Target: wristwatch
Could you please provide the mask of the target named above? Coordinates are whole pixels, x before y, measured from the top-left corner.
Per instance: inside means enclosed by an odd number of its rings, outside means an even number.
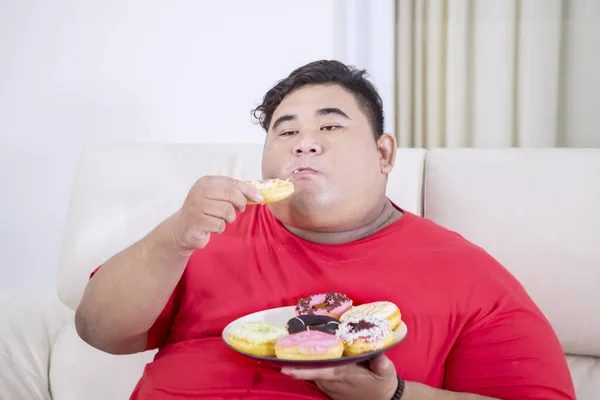
[[[397,376],[398,381],[398,385],[396,390],[391,400],[400,400],[404,390],[405,383],[403,379],[399,376]]]

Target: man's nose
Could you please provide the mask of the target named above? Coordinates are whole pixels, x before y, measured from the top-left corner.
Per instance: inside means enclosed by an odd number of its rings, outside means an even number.
[[[317,155],[322,153],[322,145],[311,135],[303,135],[298,142],[294,147],[293,152],[298,155],[301,154],[306,154]]]

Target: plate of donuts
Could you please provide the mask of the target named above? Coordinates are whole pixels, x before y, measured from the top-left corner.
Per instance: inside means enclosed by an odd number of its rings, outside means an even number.
[[[309,296],[299,300],[296,306],[281,307],[256,312],[237,319],[226,326],[222,333],[223,342],[232,350],[261,362],[278,367],[289,365],[309,367],[325,367],[364,362],[389,350],[402,342],[408,333],[408,329],[401,317],[400,311],[396,305],[388,301],[378,301],[355,306],[348,297],[340,293],[329,292]]]

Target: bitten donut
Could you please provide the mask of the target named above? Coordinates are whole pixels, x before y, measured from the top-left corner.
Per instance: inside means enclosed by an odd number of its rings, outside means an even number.
[[[333,334],[337,331],[340,321],[326,315],[300,315],[287,321],[287,329],[290,334],[292,334],[307,330],[313,330]]]
[[[227,342],[233,347],[241,351],[258,356],[275,356],[275,344],[279,338],[289,335],[285,328],[266,323],[258,322],[246,322],[231,328],[227,333]]]
[[[288,360],[320,360],[340,358],[343,354],[344,350],[344,345],[338,336],[318,331],[308,330],[286,336],[278,340],[275,346],[275,354],[277,358]]]
[[[327,315],[337,319],[345,312],[351,308],[353,302],[345,295],[340,293],[330,292],[322,294],[315,294],[299,300],[295,309],[296,316],[303,315]]]
[[[401,314],[399,309],[395,304],[388,301],[378,301],[353,307],[344,313],[340,318],[340,322],[345,322],[353,318],[365,316],[371,316],[386,319],[389,323],[392,330],[399,326],[401,322]]]
[[[344,355],[349,356],[354,356],[378,350],[389,346],[394,343],[394,335],[388,322],[384,319],[368,316],[351,319],[341,324],[335,334],[343,341],[345,348]]]
[[[276,202],[284,199],[290,196],[294,191],[294,184],[288,180],[272,179],[266,180],[257,180],[246,182],[254,187],[264,196],[264,201],[260,202],[248,201],[247,204],[263,204]]]

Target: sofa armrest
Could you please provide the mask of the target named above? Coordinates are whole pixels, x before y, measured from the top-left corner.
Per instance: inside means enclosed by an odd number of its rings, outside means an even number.
[[[61,303],[57,295],[49,292],[33,290],[5,290],[0,293],[0,378],[1,397],[17,400],[24,399],[50,399],[48,373],[51,353],[54,343],[64,326],[72,319],[74,313]]]

